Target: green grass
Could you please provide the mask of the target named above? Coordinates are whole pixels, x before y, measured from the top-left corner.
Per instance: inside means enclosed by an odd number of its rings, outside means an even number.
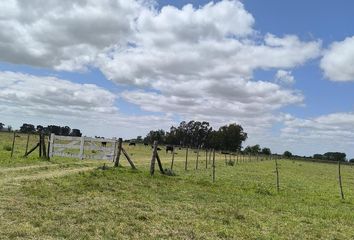
[[[7,239],[354,239],[354,169],[350,166],[343,166],[343,181],[346,200],[340,200],[337,178],[337,166],[332,164],[322,164],[280,160],[280,177],[281,191],[277,194],[275,184],[274,161],[266,161],[238,163],[234,166],[226,166],[223,156],[217,155],[216,182],[212,183],[210,166],[205,170],[205,153],[201,153],[199,170],[195,170],[196,153],[189,151],[188,172],[184,171],[184,150],[177,151],[174,171],[178,174],[174,177],[164,176],[157,172],[153,178],[148,174],[151,149],[143,146],[131,147],[125,146],[138,167],[138,171],[131,171],[123,157],[122,162],[123,167],[116,169],[100,170],[96,168],[103,165],[103,161],[83,161],[57,158],[47,161],[38,159],[34,156],[30,159],[23,159],[19,156],[9,160],[9,153],[0,146],[0,239]],[[165,168],[169,167],[171,154],[160,153]]]

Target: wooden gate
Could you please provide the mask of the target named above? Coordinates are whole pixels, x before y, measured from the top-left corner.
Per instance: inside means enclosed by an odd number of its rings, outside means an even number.
[[[107,139],[84,137],[77,137],[59,136],[51,133],[50,142],[49,153],[49,157],[57,156],[73,158],[86,159],[109,160],[114,160],[116,156],[117,152],[117,140],[113,139]]]

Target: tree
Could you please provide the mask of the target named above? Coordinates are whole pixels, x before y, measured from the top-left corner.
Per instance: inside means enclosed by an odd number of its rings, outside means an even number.
[[[165,144],[165,138],[166,134],[164,130],[160,129],[161,130],[154,131],[150,131],[144,139],[144,142],[147,143],[153,144],[154,141],[158,141],[159,144]]]
[[[66,126],[65,127],[61,127],[60,131],[60,135],[65,136],[69,136],[71,132],[71,131],[70,127]]]
[[[350,163],[354,163],[354,159],[350,159],[349,161]]]
[[[41,125],[37,125],[36,127],[36,131],[40,133],[44,131],[44,127]]]
[[[4,127],[6,125],[4,124],[0,122],[0,131],[3,130]]]
[[[340,161],[345,162],[346,160],[346,155],[345,153],[337,152],[328,152],[323,155],[323,159],[331,161]]]
[[[287,158],[291,158],[292,157],[292,153],[289,151],[285,151],[283,154],[283,156]]]
[[[137,136],[136,141],[136,143],[142,143],[143,141],[142,136]]]
[[[81,137],[82,135],[81,131],[78,129],[72,129],[70,135],[71,136],[77,137]]]
[[[35,132],[35,128],[34,125],[25,123],[20,127],[20,132],[23,133],[31,133]]]
[[[321,154],[314,154],[313,157],[315,159],[319,159],[319,160],[323,159],[323,155]]]
[[[190,121],[188,123],[182,120],[178,127],[172,126],[169,133],[166,133],[166,143],[176,145],[181,145],[193,147],[198,148],[196,147],[205,145],[212,130],[208,122]]]
[[[10,125],[7,126],[7,131],[10,132],[12,131],[12,126]]]
[[[262,154],[267,155],[271,155],[271,150],[268,148],[263,148],[261,152]]]
[[[231,151],[237,151],[241,150],[242,146],[242,142],[246,140],[247,138],[247,133],[243,132],[243,128],[239,125],[235,124],[229,124],[231,125],[227,125],[220,127],[218,131],[214,131],[210,132],[206,146],[209,148],[212,148],[220,150]]]

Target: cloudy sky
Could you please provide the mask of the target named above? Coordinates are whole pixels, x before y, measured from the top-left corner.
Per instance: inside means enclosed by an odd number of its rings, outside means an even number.
[[[215,127],[234,122],[241,124],[249,135],[247,143],[270,147],[275,152],[291,151],[296,154],[309,155],[331,151],[343,151],[354,158],[354,29],[352,25],[354,21],[354,4],[352,0],[329,1],[231,0],[214,1],[194,0],[99,0],[1,0],[0,6],[0,122],[18,128],[22,123],[66,125],[82,129],[85,135],[114,136],[128,138],[146,134],[149,129],[164,129],[183,120],[207,120]]]

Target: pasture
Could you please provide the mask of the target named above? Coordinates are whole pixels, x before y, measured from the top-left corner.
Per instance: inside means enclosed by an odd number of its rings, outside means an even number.
[[[330,164],[292,161],[283,159],[279,160],[280,184],[280,194],[276,190],[274,161],[248,161],[226,167],[223,155],[216,154],[216,183],[212,182],[210,165],[205,169],[205,152],[200,152],[199,169],[195,170],[196,153],[192,149],[189,153],[188,170],[185,172],[185,149],[176,150],[174,169],[177,176],[163,176],[157,170],[153,178],[149,174],[149,166],[152,152],[150,147],[141,145],[125,147],[139,170],[133,171],[123,157],[120,168],[99,169],[105,162],[107,166],[114,166],[108,161],[80,160],[56,157],[49,160],[39,159],[37,152],[23,159],[26,135],[21,135],[16,140],[14,156],[11,160],[7,146],[12,145],[12,134],[0,133],[0,239],[7,239],[354,239],[354,169],[350,166],[342,166],[343,186],[346,200],[340,200],[336,164]],[[170,168],[171,155],[161,151],[160,156],[164,168]],[[32,139],[30,146],[34,145],[36,139]]]

